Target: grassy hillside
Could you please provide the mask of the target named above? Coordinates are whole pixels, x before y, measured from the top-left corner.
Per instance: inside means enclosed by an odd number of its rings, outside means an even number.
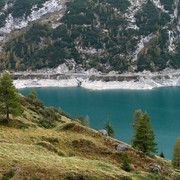
[[[137,151],[128,146],[130,150],[117,152],[115,148],[117,144],[125,144],[117,140],[109,137],[105,137],[98,132],[82,125],[81,121],[68,118],[68,115],[60,110],[45,107],[39,100],[33,101],[27,98],[21,97],[21,104],[23,105],[24,111],[22,115],[15,118],[11,117],[11,120],[8,125],[3,123],[3,118],[1,119],[0,132],[0,179],[18,179],[32,179],[36,180],[43,179],[108,179],[160,179],[172,179],[179,174],[172,168],[171,161],[153,155],[150,157],[146,156],[141,152]],[[153,163],[159,164],[162,168],[161,172],[157,173],[151,173],[149,166]],[[127,172],[122,169],[122,166],[125,159],[130,165],[131,171]]]

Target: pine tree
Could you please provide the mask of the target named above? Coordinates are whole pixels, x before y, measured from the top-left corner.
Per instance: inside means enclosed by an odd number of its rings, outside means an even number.
[[[153,153],[157,153],[157,147],[156,149],[157,143],[154,142],[155,136],[154,131],[150,128],[152,128],[150,121],[150,117],[148,115],[146,111],[145,113],[140,120],[136,128],[134,138],[132,141],[133,142],[132,146],[138,150],[139,150],[146,154],[150,154],[151,152]]]
[[[174,166],[179,167],[180,167],[180,138],[178,138],[174,147],[173,159],[172,162]]]
[[[107,130],[109,136],[114,138],[114,127],[110,125],[110,123],[108,119],[107,122],[104,123],[105,125],[104,129]]]
[[[163,151],[162,153],[161,151],[160,156],[160,157],[165,158]]]
[[[9,114],[11,114],[15,116],[20,114],[22,113],[22,109],[20,104],[19,102],[19,98],[17,92],[17,90],[13,84],[13,82],[10,76],[7,72],[5,72],[0,80],[0,109],[1,113],[6,114],[6,118],[8,123],[9,121]]]

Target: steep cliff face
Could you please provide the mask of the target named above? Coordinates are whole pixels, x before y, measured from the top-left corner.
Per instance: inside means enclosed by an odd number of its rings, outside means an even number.
[[[177,69],[180,68],[180,44],[179,40],[180,34],[180,4],[179,0],[170,1],[166,0],[76,0],[70,1],[62,0],[28,0],[24,2],[17,0],[4,0],[0,5],[1,12],[0,19],[0,30],[1,52],[0,69],[6,68],[19,70],[32,69],[37,69],[47,67],[56,67],[64,62],[68,64],[70,69],[75,67],[75,65],[88,69],[93,67],[101,71],[106,72],[113,70],[121,72],[128,71],[141,71],[145,70],[158,71],[169,67]]]

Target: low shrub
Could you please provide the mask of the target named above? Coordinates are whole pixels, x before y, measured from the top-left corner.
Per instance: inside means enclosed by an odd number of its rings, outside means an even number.
[[[42,114],[44,118],[50,117],[55,121],[59,121],[57,120],[61,117],[59,114],[59,117],[57,113],[58,111],[56,108],[52,107],[48,107],[44,109],[41,111],[41,115]]]
[[[40,142],[35,143],[35,145],[38,145],[43,147],[50,151],[57,153],[58,153],[58,150],[51,144],[47,142],[42,141]]]
[[[118,152],[114,154],[114,159],[118,161],[116,162],[123,163],[125,159],[126,160],[127,160],[129,164],[131,161],[130,157],[128,157],[127,153],[123,152]]]
[[[17,128],[22,129],[28,129],[29,127],[29,125],[24,123],[20,121],[18,121],[17,126]]]
[[[50,151],[55,153],[60,156],[64,157],[66,155],[61,151],[60,151],[55,147],[51,144],[47,142],[43,141],[41,141],[34,144],[37,145],[38,145],[43,147]]]
[[[75,127],[76,124],[74,123],[67,123],[59,127],[60,130],[70,130]]]
[[[92,141],[83,139],[78,139],[80,140],[74,140],[72,141],[72,145],[75,147],[88,147],[92,145],[94,143]]]
[[[41,119],[38,123],[39,126],[42,127],[47,128],[45,129],[50,129],[56,127],[56,123],[54,122],[55,121],[50,118],[45,118],[47,119]]]
[[[3,175],[3,176],[1,180],[9,180],[10,179],[15,175],[15,171],[11,169],[10,171],[4,174]]]
[[[133,169],[131,169],[129,163],[127,159],[124,159],[124,160],[123,164],[121,168],[125,171],[129,172]]]
[[[65,157],[65,154],[61,151],[59,151],[58,154],[60,156]]]
[[[67,117],[68,118],[72,118],[69,116],[71,115],[65,112],[61,111],[61,115]]]
[[[156,159],[156,156],[153,154],[149,154],[148,156],[153,159]]]
[[[120,180],[131,180],[133,179],[127,176],[123,176],[118,179]]]
[[[70,151],[68,155],[70,157],[76,156],[76,154],[74,152]]]

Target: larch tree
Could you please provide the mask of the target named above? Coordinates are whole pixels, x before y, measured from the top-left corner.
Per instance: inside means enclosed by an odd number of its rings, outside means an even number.
[[[6,114],[6,119],[8,123],[10,119],[9,114],[10,116],[10,114],[14,116],[20,115],[22,112],[23,111],[21,106],[19,102],[19,97],[17,91],[17,90],[13,84],[13,82],[10,76],[7,72],[4,72],[4,73],[1,79],[0,80],[0,110],[2,114]]]
[[[157,144],[158,143],[154,142],[155,138],[155,135],[150,122],[150,118],[147,113],[146,111],[145,113],[141,118],[135,130],[134,139],[132,141],[133,144],[132,145],[134,148],[148,155],[148,154],[153,153],[157,153],[157,147],[156,149]]]
[[[109,136],[114,138],[114,128],[111,124],[110,126],[110,123],[108,119],[107,122],[104,123],[105,125],[104,129],[107,130]]]
[[[38,98],[37,93],[35,89],[36,88],[33,88],[29,95],[26,97],[33,100],[37,100]]]
[[[87,115],[83,122],[83,125],[89,127],[89,116]]]
[[[180,167],[180,138],[178,138],[174,147],[173,159],[172,162],[174,166],[179,167]]]
[[[139,123],[139,122],[143,116],[143,113],[141,109],[137,110],[136,110],[133,117],[134,121],[134,125],[133,123],[132,126],[134,130],[134,132],[135,132]]]

